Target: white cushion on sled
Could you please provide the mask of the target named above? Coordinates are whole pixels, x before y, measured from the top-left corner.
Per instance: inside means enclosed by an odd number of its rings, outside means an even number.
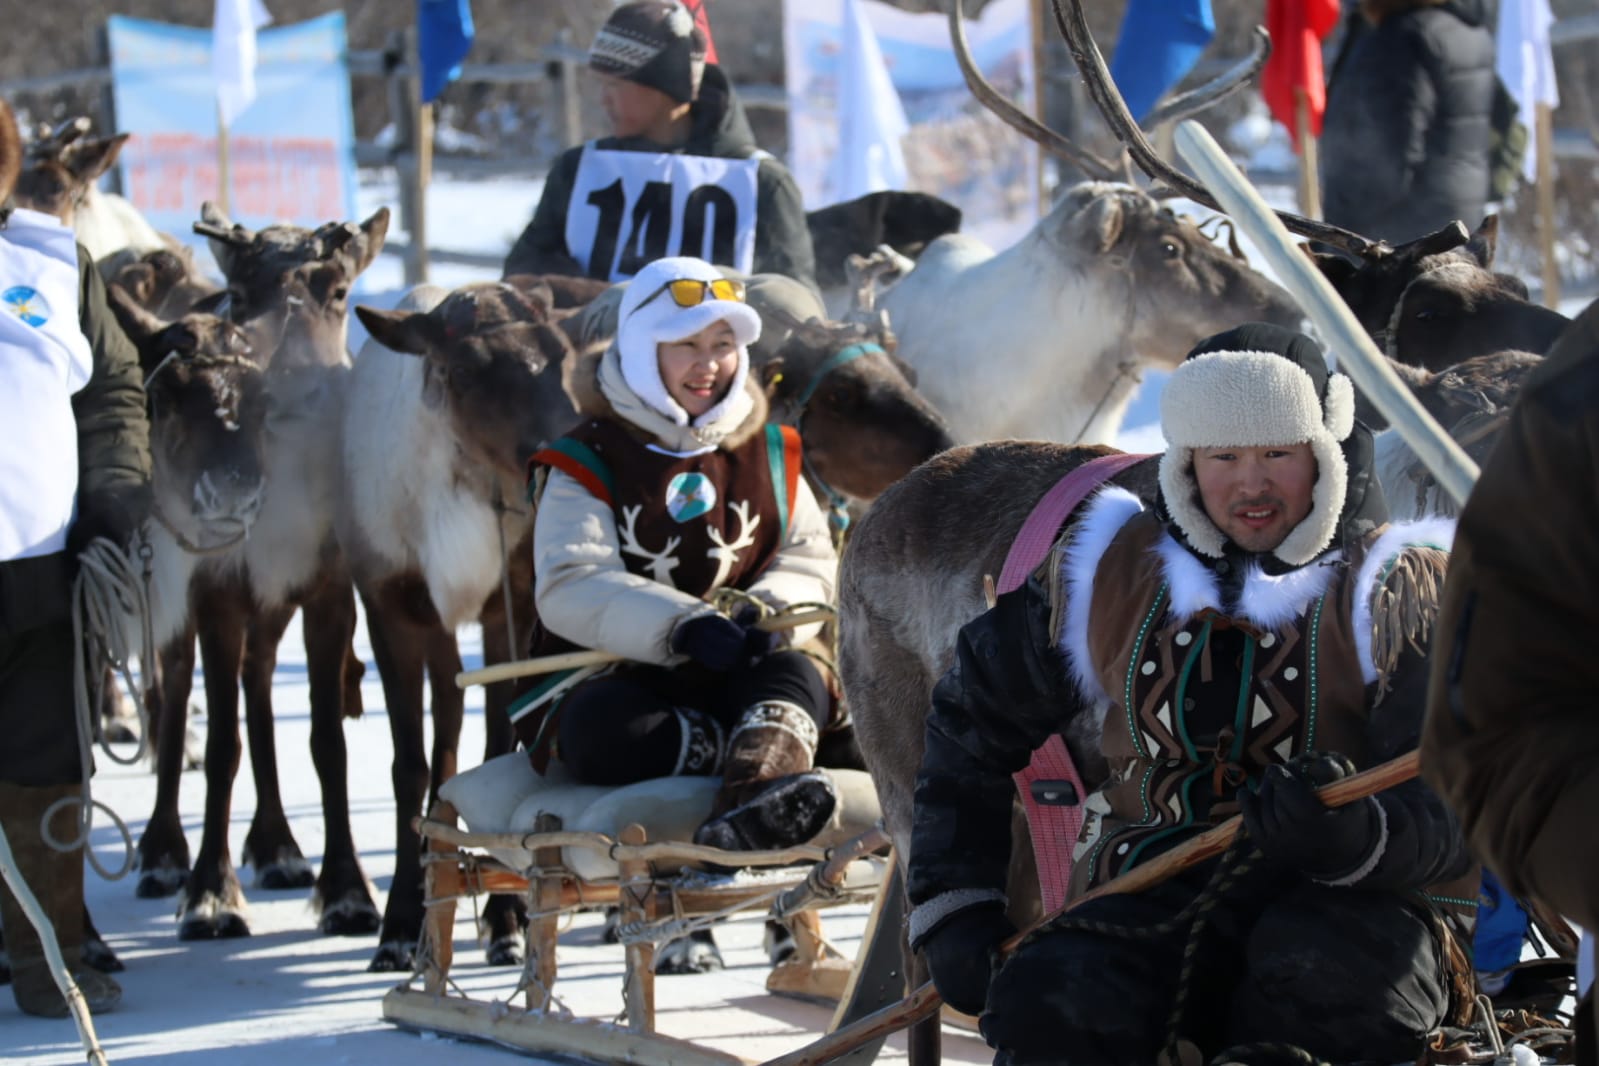
[[[540,813],[557,815],[564,830],[600,833],[615,839],[628,824],[642,824],[648,841],[690,841],[694,830],[707,818],[720,782],[713,777],[667,777],[614,788],[575,783],[564,767],[553,762],[545,778],[535,774],[524,752],[512,752],[456,776],[442,786],[439,794],[456,808],[467,828],[474,832],[531,832]],[[828,770],[841,799],[833,818],[811,843],[827,848],[868,830],[881,818],[876,795],[868,774],[851,770]],[[618,876],[616,863],[603,851],[568,846],[562,860],[579,877],[597,882]],[[532,853],[522,848],[494,848],[489,853],[513,869],[523,870],[532,865]]]

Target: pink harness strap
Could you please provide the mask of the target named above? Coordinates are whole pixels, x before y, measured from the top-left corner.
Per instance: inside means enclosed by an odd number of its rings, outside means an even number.
[[[1074,846],[1081,830],[1086,791],[1062,738],[1056,733],[1034,752],[1028,768],[1013,775],[1027,817],[1046,911],[1052,911],[1064,904],[1072,871]],[[1000,594],[1019,588],[1047,556],[1065,520],[1104,483],[1150,455],[1124,453],[1105,456],[1090,461],[1068,473],[1039,500],[1013,542],[996,587]]]

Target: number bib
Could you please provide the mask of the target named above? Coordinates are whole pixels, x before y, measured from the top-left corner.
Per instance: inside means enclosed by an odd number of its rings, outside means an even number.
[[[616,281],[629,279],[649,263],[672,255],[693,256],[749,274],[753,271],[759,158],[733,159],[598,149],[591,144],[584,147],[568,207],[565,237],[569,253],[586,267],[588,276]]]

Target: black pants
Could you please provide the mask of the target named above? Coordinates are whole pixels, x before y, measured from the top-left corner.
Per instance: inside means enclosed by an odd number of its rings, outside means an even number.
[[[0,635],[0,781],[27,787],[44,787],[82,781],[72,688],[74,646],[70,621],[58,621]]]
[[[709,774],[718,772],[722,743],[746,708],[764,701],[786,701],[808,711],[821,727],[829,711],[829,693],[821,673],[809,657],[794,651],[778,651],[744,671],[717,673],[689,664],[670,669],[646,665],[631,665],[573,687],[561,703],[557,755],[580,780],[592,784],[621,785],[676,773]]]
[[[1449,1005],[1449,984],[1434,928],[1420,908],[1393,894],[1323,887],[1289,875],[1269,874],[1241,887],[1210,915],[1179,1032],[1210,1057],[1234,1045],[1284,1042],[1336,1063],[1413,1061],[1421,1052],[1426,1033],[1443,1022]],[[1072,926],[1040,934],[1014,952],[993,981],[981,1031],[998,1052],[995,1064],[1072,1064],[1076,1066],[1150,1066],[1166,1041],[1188,933],[1182,929],[1150,941],[1124,938]],[[1071,912],[1071,917],[1118,927],[1148,928],[1173,916],[1202,889],[1213,864],[1140,894],[1105,896]]]

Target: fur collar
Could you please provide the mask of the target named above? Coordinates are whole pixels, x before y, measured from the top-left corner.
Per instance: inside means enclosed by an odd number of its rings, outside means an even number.
[[[623,382],[615,346],[596,346],[563,363],[563,387],[583,418],[615,418],[644,441],[655,443],[666,450],[685,454],[705,451],[709,446],[731,450],[749,441],[764,425],[770,412],[767,400],[753,374],[746,379],[743,396],[722,401],[723,417],[705,427],[679,426],[643,403]]]

